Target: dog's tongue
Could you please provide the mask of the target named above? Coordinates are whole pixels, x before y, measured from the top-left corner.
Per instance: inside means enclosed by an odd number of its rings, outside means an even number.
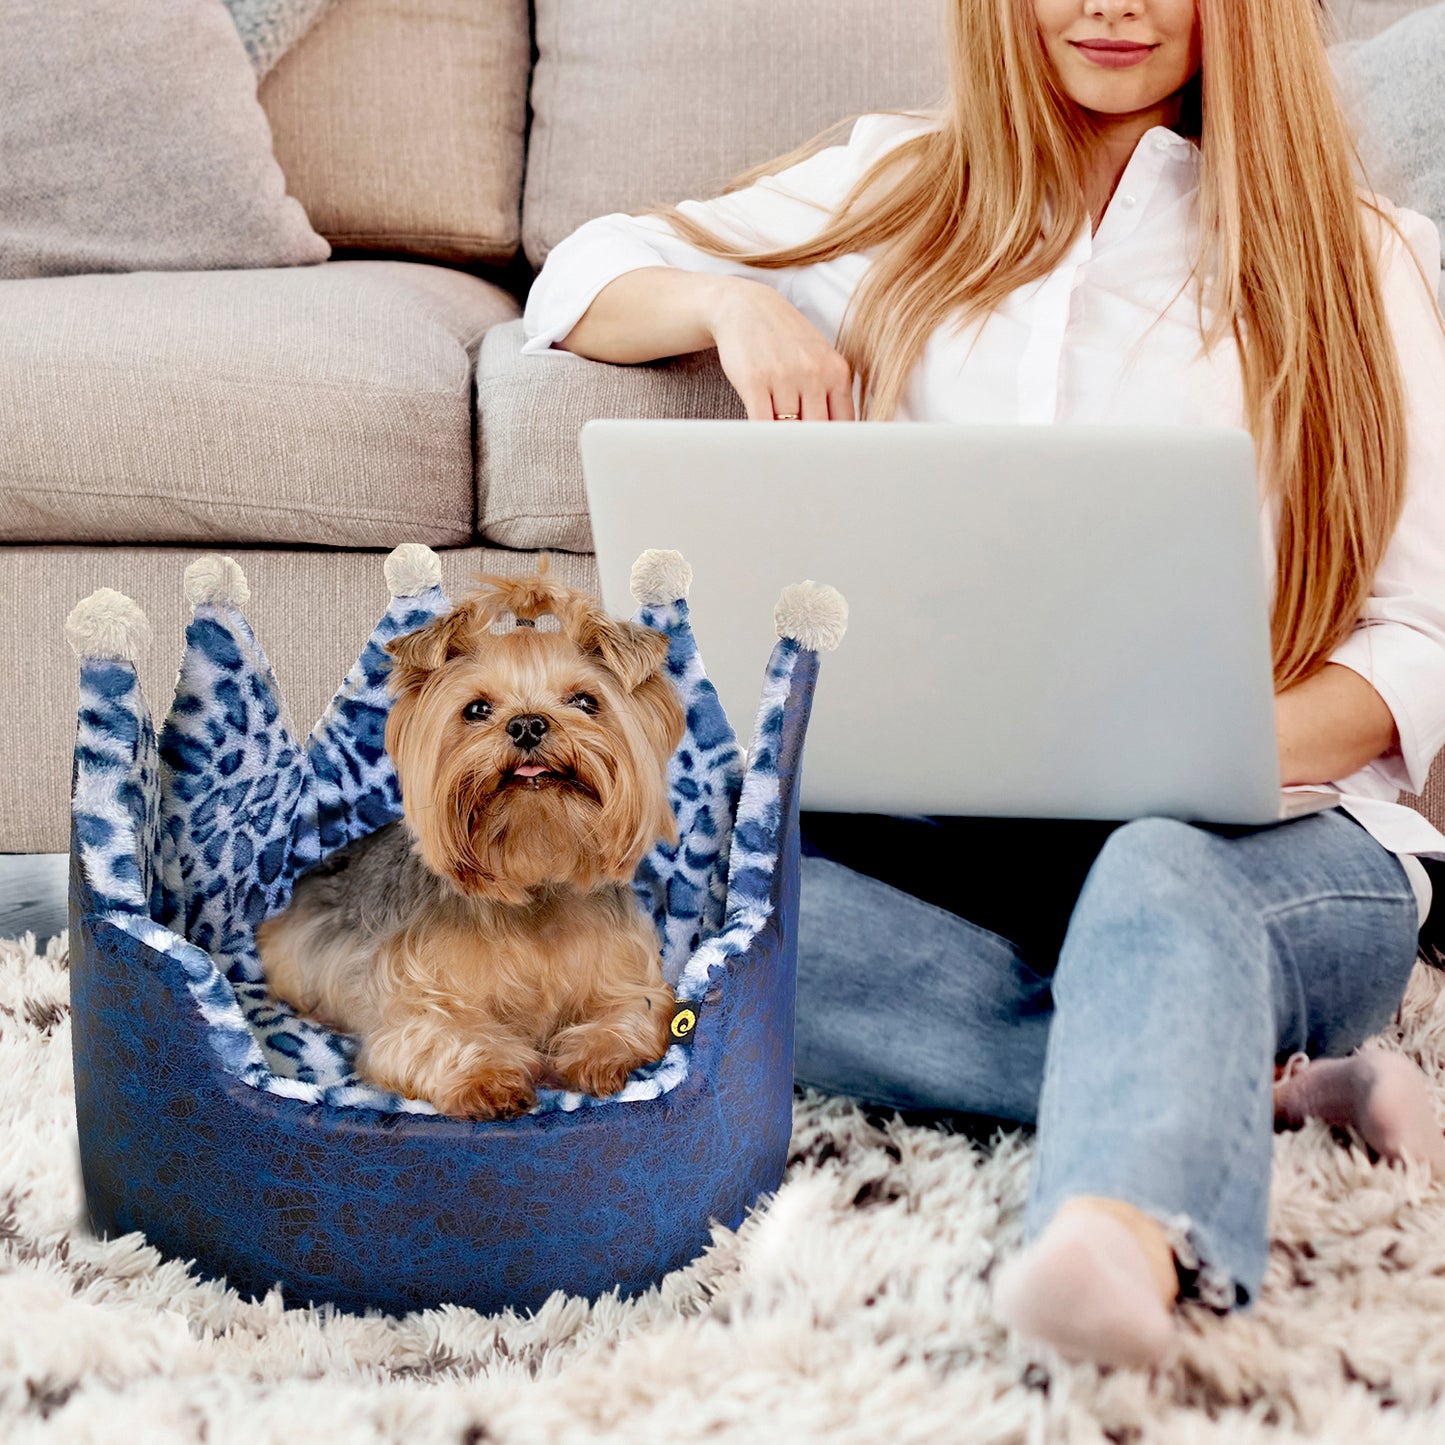
[[[542,765],[524,765],[520,766],[515,769],[515,776],[524,777],[534,777],[551,771]]]

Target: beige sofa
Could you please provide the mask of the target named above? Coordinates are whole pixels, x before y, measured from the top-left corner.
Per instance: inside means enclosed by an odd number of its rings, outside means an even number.
[[[666,6],[608,0],[341,0],[268,76],[259,90],[288,187],[334,250],[324,264],[271,270],[113,274],[0,282],[0,615],[8,685],[0,691],[0,852],[64,852],[77,673],[61,627],[74,603],[100,585],[134,596],[154,624],[141,678],[158,718],[169,704],[188,614],[180,583],[185,564],[206,550],[237,556],[252,583],[248,613],[301,728],[317,719],[387,602],[381,561],[398,542],[423,541],[439,551],[449,591],[477,570],[525,571],[544,547],[564,581],[597,585],[575,436],[590,416],[740,416],[744,412],[711,352],[631,368],[520,356],[522,301],[549,248],[590,216],[720,191],[732,175],[854,113],[928,103],[941,95],[940,0],[794,0],[784,8],[754,0],[694,0]],[[1413,5],[1349,0],[1345,23],[1369,31]]]

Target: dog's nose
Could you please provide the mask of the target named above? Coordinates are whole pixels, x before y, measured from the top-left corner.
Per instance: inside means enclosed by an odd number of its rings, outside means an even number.
[[[516,746],[524,751],[529,751],[539,745],[549,727],[547,719],[539,715],[520,715],[511,719],[507,724],[506,731]]]

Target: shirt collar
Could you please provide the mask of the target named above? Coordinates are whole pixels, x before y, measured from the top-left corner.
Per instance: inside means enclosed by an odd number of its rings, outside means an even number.
[[[1164,126],[1155,126],[1146,131],[1136,146],[1136,151],[1149,147],[1180,161],[1197,167],[1201,158],[1200,148],[1195,142]]]

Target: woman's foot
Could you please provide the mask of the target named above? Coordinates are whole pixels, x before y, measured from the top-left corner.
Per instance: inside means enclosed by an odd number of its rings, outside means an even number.
[[[1332,1125],[1353,1127],[1381,1158],[1397,1162],[1407,1153],[1427,1163],[1434,1178],[1445,1177],[1445,1136],[1436,1120],[1426,1077],[1414,1063],[1398,1053],[1375,1050],[1342,1058],[1308,1059],[1300,1053],[1291,1058],[1274,1088],[1276,1122],[1295,1129],[1311,1117]]]
[[[1000,1319],[1024,1335],[1051,1346],[1066,1360],[1139,1368],[1161,1364],[1178,1342],[1171,1309],[1179,1288],[1173,1255],[1161,1226],[1146,1214],[1121,1201],[1080,1196],[1062,1204],[1035,1243],[1001,1269],[993,1289],[994,1310]]]

